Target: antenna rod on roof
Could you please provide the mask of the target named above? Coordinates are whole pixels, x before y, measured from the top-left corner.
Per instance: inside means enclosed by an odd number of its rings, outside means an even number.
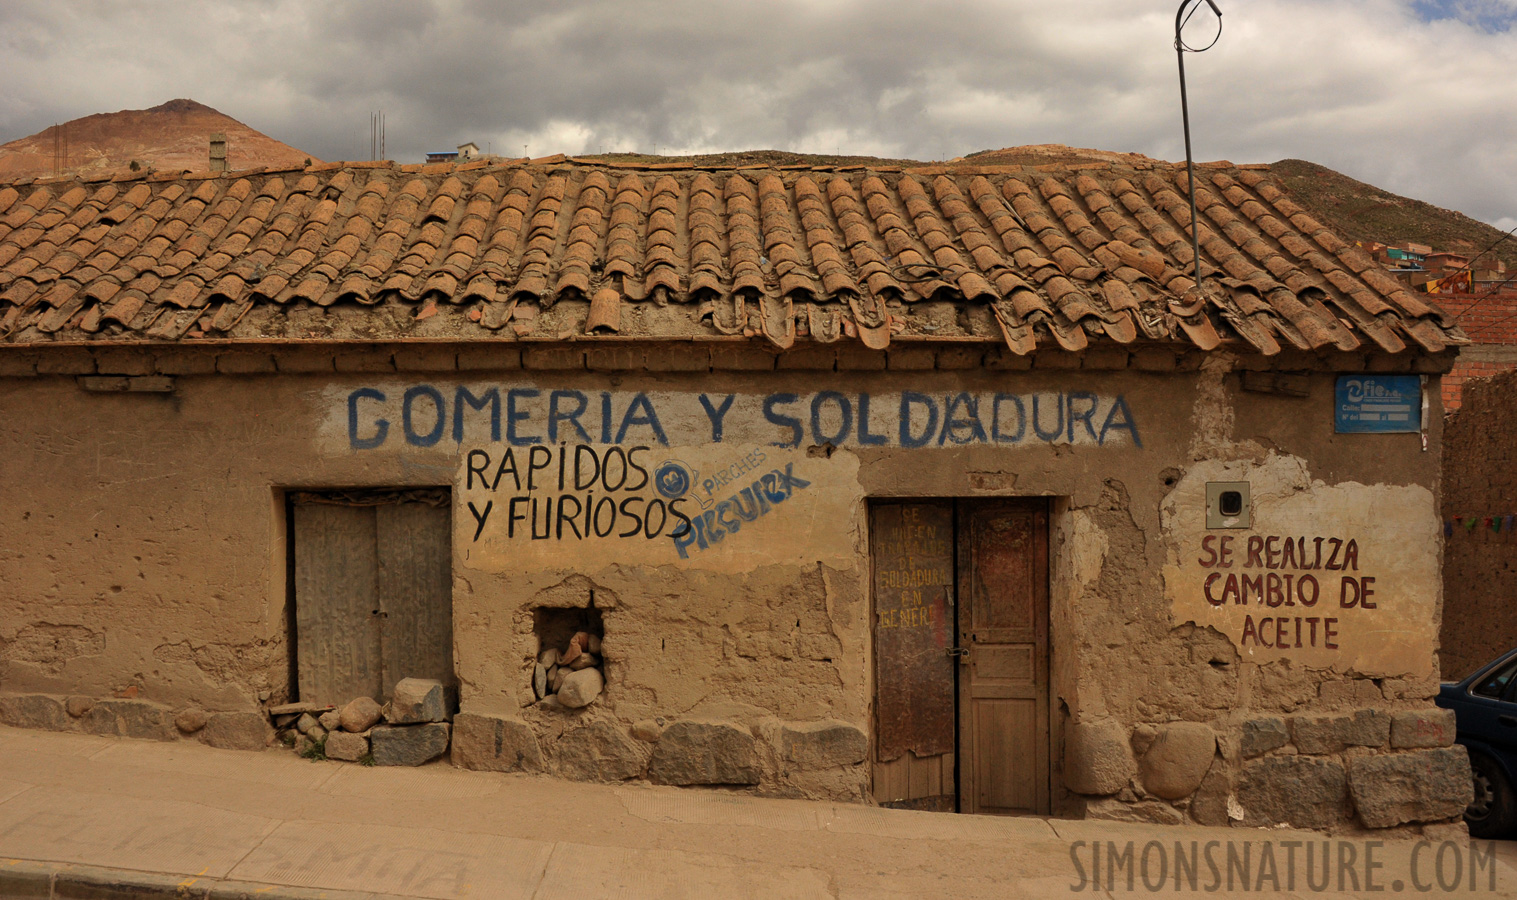
[[[1176,14],[1175,33],[1175,48],[1178,56],[1181,101],[1187,168],[1187,174],[1193,254],[1195,270],[1195,283],[1199,302],[1202,283],[1199,247],[1199,227],[1196,208],[1194,175],[1184,63],[1184,52],[1203,52],[1215,45],[1221,34],[1221,12],[1214,0],[1203,0],[1218,17],[1218,31],[1211,43],[1198,49],[1185,44],[1182,37],[1182,28],[1198,7],[1198,0],[1182,0]],[[1191,14],[1186,14],[1186,8],[1191,6]]]

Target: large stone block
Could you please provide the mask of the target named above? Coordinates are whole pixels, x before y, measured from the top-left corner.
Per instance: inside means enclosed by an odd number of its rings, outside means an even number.
[[[1243,824],[1251,826],[1267,826],[1285,824],[1300,828],[1327,828],[1341,823],[1346,814],[1347,782],[1344,767],[1336,762],[1297,756],[1277,756],[1258,760],[1245,764],[1237,795],[1245,813]]]
[[[400,680],[396,685],[385,713],[386,721],[392,724],[413,724],[443,721],[446,717],[445,689],[440,681],[430,679],[406,678]]]
[[[1297,716],[1292,718],[1291,727],[1295,745],[1302,754],[1327,754],[1340,752],[1348,746],[1385,747],[1390,739],[1391,717],[1383,711],[1366,709],[1357,711],[1353,716]]]
[[[449,726],[445,723],[425,723],[415,725],[375,727],[370,733],[373,758],[376,766],[418,766],[438,757],[449,749]]]
[[[180,711],[175,718],[175,724],[179,731],[185,734],[193,734],[203,729],[208,722],[209,714],[205,711],[197,707],[192,707]]]
[[[351,733],[360,733],[368,731],[381,720],[383,713],[382,707],[373,698],[359,697],[346,704],[339,714],[339,722],[342,729]]]
[[[324,749],[325,755],[331,759],[355,762],[361,760],[369,751],[369,740],[367,736],[360,734],[354,734],[339,730],[335,730],[327,734]]]
[[[867,757],[869,746],[868,737],[861,729],[835,719],[799,725],[784,725],[780,733],[781,748],[786,764],[797,770],[815,770],[862,763]]]
[[[1384,828],[1406,823],[1448,819],[1461,814],[1473,797],[1472,773],[1465,748],[1460,745],[1438,749],[1364,757],[1351,761],[1349,771],[1349,782],[1353,801],[1363,824],[1371,828]]]
[[[1167,825],[1179,825],[1184,823],[1184,816],[1173,807],[1165,803],[1151,800],[1125,803],[1114,797],[1102,797],[1085,800],[1084,813],[1086,819]]]
[[[1093,795],[1115,794],[1127,785],[1137,770],[1126,729],[1115,722],[1077,723],[1068,730],[1065,751],[1064,774],[1066,786],[1075,793]]]
[[[633,739],[620,727],[607,723],[598,723],[578,728],[563,735],[553,746],[556,770],[561,776],[575,780],[613,782],[639,777],[648,758],[648,746]]]
[[[85,730],[89,733],[166,741],[179,739],[172,711],[147,701],[122,699],[100,700],[81,721]]]
[[[1160,726],[1155,739],[1142,758],[1140,766],[1144,788],[1149,793],[1165,799],[1174,800],[1189,796],[1199,787],[1212,763],[1216,748],[1216,738],[1214,732],[1204,724],[1192,722],[1177,722]]]
[[[225,749],[261,751],[267,747],[273,737],[273,730],[261,713],[248,711],[216,713],[209,716],[201,733],[201,740],[210,746]]]
[[[57,731],[73,730],[74,723],[68,715],[64,704],[55,698],[45,695],[34,694],[30,695],[0,695],[0,723],[16,727]]]
[[[451,760],[453,765],[468,769],[511,772],[542,772],[544,768],[541,750],[534,732],[524,721],[469,713],[460,713],[454,716]]]
[[[604,680],[600,670],[593,668],[585,668],[577,671],[571,671],[564,675],[561,683],[557,689],[558,699],[563,705],[572,708],[581,708],[596,700],[604,686]]]
[[[1246,758],[1252,758],[1285,745],[1289,740],[1289,734],[1284,720],[1278,717],[1265,717],[1244,722],[1240,744],[1241,753]]]
[[[658,783],[678,785],[707,784],[757,784],[761,779],[755,740],[749,732],[726,723],[676,722],[664,731],[655,747],[648,771],[651,778]]]
[[[1189,810],[1191,817],[1199,824],[1210,826],[1223,826],[1229,823],[1228,800],[1232,792],[1232,782],[1225,765],[1214,764],[1191,799]]]
[[[1433,709],[1396,712],[1392,717],[1390,740],[1392,748],[1433,748],[1453,745],[1456,735],[1455,713],[1451,710],[1434,708]]]

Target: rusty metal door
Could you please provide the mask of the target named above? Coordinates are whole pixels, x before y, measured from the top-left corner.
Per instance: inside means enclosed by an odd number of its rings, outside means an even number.
[[[1047,507],[1043,501],[961,502],[958,522],[959,646],[968,651],[960,660],[959,794],[963,813],[1049,814],[1049,676]]]
[[[953,648],[954,644],[953,507],[951,502],[879,503],[871,507],[870,539],[873,567],[875,678],[875,738],[872,793],[882,806],[953,811],[956,806],[954,771],[955,716]]]
[[[403,677],[435,678],[452,686],[451,539],[447,491],[302,493],[292,496],[297,680],[300,700],[338,705],[361,695],[386,700]]]

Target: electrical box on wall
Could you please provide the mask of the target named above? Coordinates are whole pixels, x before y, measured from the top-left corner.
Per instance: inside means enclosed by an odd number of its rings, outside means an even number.
[[[1218,529],[1251,528],[1251,503],[1249,482],[1208,482],[1206,501],[1207,529]]]

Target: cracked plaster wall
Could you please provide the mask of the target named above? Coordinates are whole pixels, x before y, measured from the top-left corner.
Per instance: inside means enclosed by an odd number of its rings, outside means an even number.
[[[398,443],[361,453],[331,439],[332,397],[375,382],[363,375],[181,377],[173,395],[91,395],[65,377],[14,380],[0,398],[0,437],[11,450],[0,462],[0,483],[23,487],[0,512],[0,560],[9,574],[0,601],[0,690],[107,695],[131,688],[165,705],[234,709],[288,696],[282,488],[454,484],[462,473],[458,447],[446,438],[430,449]],[[1142,447],[1023,443],[1013,446],[849,447],[835,455],[850,465],[852,517],[807,526],[841,530],[861,549],[866,538],[864,497],[1047,496],[1053,499],[1052,607],[1055,742],[1071,722],[1112,720],[1130,726],[1179,720],[1211,723],[1225,736],[1250,714],[1339,707],[1360,674],[1300,661],[1251,659],[1215,627],[1176,618],[1165,569],[1181,552],[1172,509],[1206,473],[1297,472],[1292,491],[1436,491],[1437,463],[1413,435],[1334,435],[1331,416],[1332,374],[1314,373],[1307,398],[1241,392],[1232,357],[1219,353],[1179,372],[823,372],[824,387],[841,391],[1087,391],[1126,397],[1141,433]],[[723,572],[668,564],[647,571],[628,559],[514,572],[474,568],[455,545],[455,658],[465,710],[521,715],[534,644],[531,608],[596,602],[604,613],[607,691],[590,715],[628,723],[654,716],[722,719],[761,729],[768,720],[841,719],[869,732],[872,688],[867,558],[807,560],[807,527],[765,536],[778,562]],[[580,372],[506,372],[417,377],[413,380],[679,391],[816,391],[819,373],[606,376]],[[1375,676],[1376,703],[1420,704],[1436,687],[1435,675]],[[1433,520],[1432,510],[1417,505],[1385,511],[1420,528]],[[1224,741],[1220,754],[1236,763],[1236,751]]]

